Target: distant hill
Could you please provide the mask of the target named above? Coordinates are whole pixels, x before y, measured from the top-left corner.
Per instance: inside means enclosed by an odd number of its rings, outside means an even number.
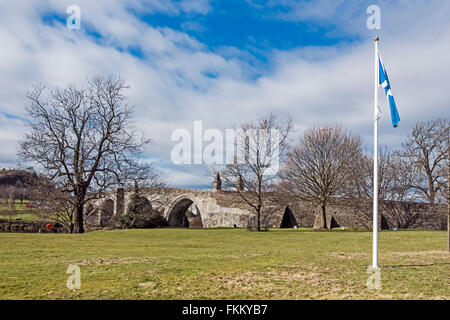
[[[0,186],[5,185],[15,185],[19,183],[23,185],[29,185],[35,173],[31,173],[23,170],[15,170],[1,169],[0,172]]]

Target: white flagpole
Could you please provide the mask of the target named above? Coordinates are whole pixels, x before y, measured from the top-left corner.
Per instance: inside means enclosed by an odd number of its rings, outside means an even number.
[[[373,261],[372,266],[374,269],[378,268],[378,98],[379,76],[378,46],[379,37],[375,37],[375,86],[374,109],[374,175],[373,198]]]

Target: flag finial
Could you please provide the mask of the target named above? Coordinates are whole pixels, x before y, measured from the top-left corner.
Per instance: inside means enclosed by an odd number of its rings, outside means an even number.
[[[378,36],[374,39],[376,43],[377,42],[378,42],[380,38]]]

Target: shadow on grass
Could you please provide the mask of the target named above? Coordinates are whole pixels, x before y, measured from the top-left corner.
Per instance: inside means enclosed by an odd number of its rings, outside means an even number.
[[[426,267],[442,265],[450,265],[450,263],[432,263],[428,264],[419,264],[401,265],[390,265],[382,266],[382,268],[391,269],[396,268],[400,268],[417,267]]]

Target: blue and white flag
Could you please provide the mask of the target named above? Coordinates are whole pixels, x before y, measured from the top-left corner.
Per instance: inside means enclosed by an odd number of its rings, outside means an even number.
[[[393,127],[398,127],[398,123],[400,122],[400,118],[397,109],[395,101],[392,92],[388,76],[380,55],[378,52],[379,68],[379,85],[380,85],[384,88],[390,108],[391,114],[391,118]]]

